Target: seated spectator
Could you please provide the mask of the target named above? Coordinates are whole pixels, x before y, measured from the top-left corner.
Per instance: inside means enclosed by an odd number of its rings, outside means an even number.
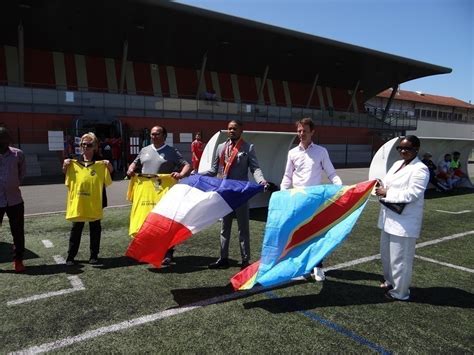
[[[436,170],[437,170],[436,166],[432,160],[431,161],[432,155],[432,154],[428,152],[426,152],[423,156],[422,162],[428,167],[430,176],[429,180],[431,184],[433,184],[437,190],[438,191],[447,191],[448,187],[440,182],[437,178],[436,175]]]
[[[454,152],[453,152],[451,161],[450,166],[451,170],[452,170],[454,175],[460,177],[460,178],[467,177],[466,173],[463,172],[461,168],[460,156],[460,152],[456,151]]]
[[[451,161],[452,159],[451,154],[447,153],[449,154],[445,154],[443,159],[438,165],[438,171],[437,178],[441,181],[450,189],[452,189],[455,185],[459,179],[459,177],[455,176],[451,168]]]

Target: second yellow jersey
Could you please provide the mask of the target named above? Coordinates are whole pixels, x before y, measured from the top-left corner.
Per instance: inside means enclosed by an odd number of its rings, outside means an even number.
[[[177,181],[169,174],[158,174],[160,175],[144,176],[140,176],[136,175],[132,177],[129,183],[127,194],[127,199],[132,202],[131,212],[130,216],[129,235],[133,237],[138,232],[149,213],[162,197]]]

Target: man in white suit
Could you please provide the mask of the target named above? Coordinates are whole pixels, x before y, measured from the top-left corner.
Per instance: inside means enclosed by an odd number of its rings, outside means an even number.
[[[382,230],[380,249],[384,276],[385,280],[380,286],[386,290],[385,297],[390,300],[408,300],[410,296],[409,288],[411,280],[416,241],[420,234],[422,222],[424,201],[424,192],[429,181],[429,170],[417,156],[420,146],[420,140],[415,136],[410,135],[401,140],[397,147],[402,159],[394,163],[376,189],[376,195],[380,197],[381,201],[387,205],[382,204],[379,216],[378,227]],[[397,212],[390,208],[392,204],[404,204],[402,209]]]

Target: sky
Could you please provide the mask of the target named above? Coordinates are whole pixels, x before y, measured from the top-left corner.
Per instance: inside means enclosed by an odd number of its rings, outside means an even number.
[[[474,0],[469,0],[180,0],[176,2],[235,16],[302,32],[380,51],[450,68],[453,73],[432,76],[407,82],[401,84],[401,90],[420,91],[431,94],[452,97],[474,104]]]

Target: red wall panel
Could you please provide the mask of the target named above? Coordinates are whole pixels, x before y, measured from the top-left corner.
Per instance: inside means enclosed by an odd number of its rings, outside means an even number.
[[[288,85],[292,102],[292,106],[306,106],[309,96],[311,88],[311,86],[307,84],[298,83],[292,82],[288,82]]]
[[[222,99],[224,101],[234,101],[234,98],[232,86],[230,75],[229,73],[218,73],[218,78],[219,80]]]
[[[188,98],[196,96],[196,93],[198,82],[196,71],[197,70],[185,68],[175,67],[175,73],[177,85],[178,97],[186,97]]]
[[[75,59],[73,54],[65,53],[64,56],[65,65],[66,79],[68,89],[75,90],[77,90],[77,77],[75,63]]]
[[[133,62],[133,68],[135,77],[135,81],[136,89],[138,95],[153,95],[153,88],[151,76],[150,65],[146,63],[141,63]]]
[[[238,75],[238,80],[240,92],[240,96],[242,101],[252,102],[256,102],[258,99],[257,94],[257,90],[255,82],[255,78],[253,77],[242,75]]]
[[[4,84],[5,83],[7,79],[6,72],[6,64],[4,46],[2,45],[0,45],[0,84]]]
[[[53,61],[52,52],[36,50],[36,49],[25,48],[25,79],[24,77],[25,83],[31,83],[35,87],[44,87],[53,88],[55,87],[55,83],[54,66]]]
[[[162,65],[160,65],[159,68],[159,73],[162,91],[162,95],[166,97],[169,97],[170,95],[169,83],[167,73],[166,66]]]
[[[101,92],[108,91],[108,87],[106,74],[105,59],[103,58],[86,56],[85,59],[86,66],[89,91],[97,91]]]
[[[274,92],[276,103],[276,105],[281,106],[285,106],[287,105],[284,93],[283,84],[280,80],[273,80],[275,79],[272,80]]]

